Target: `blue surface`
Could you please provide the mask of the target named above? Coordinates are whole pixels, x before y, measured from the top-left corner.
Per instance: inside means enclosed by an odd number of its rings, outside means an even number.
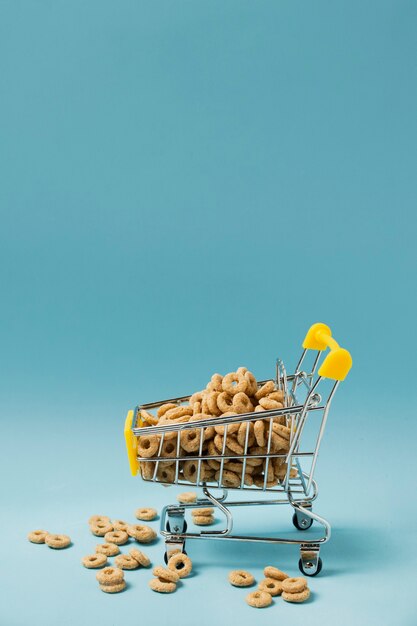
[[[408,1],[352,2],[131,2],[127,1],[17,2],[0,2],[1,139],[0,146],[0,268],[2,299],[0,311],[2,551],[0,621],[1,626],[164,623],[169,620],[186,624],[201,623],[264,623],[411,626],[416,625],[414,546],[417,510],[410,477],[415,475],[415,387],[401,388],[415,367],[415,332],[417,83],[415,57],[416,4]],[[147,589],[148,571],[127,572],[128,590],[112,597],[98,592],[94,572],[83,569],[79,560],[96,545],[85,523],[94,512],[132,520],[137,505],[160,507],[175,500],[176,488],[152,488],[129,476],[121,432],[126,410],[138,403],[198,390],[212,372],[247,365],[260,377],[271,375],[278,354],[293,368],[305,330],[315,321],[326,321],[353,356],[355,366],[334,402],[316,473],[321,491],[316,509],[333,523],[333,540],[323,548],[324,571],[311,581],[312,599],[304,606],[291,606],[278,599],[271,608],[256,612],[244,604],[245,591],[231,588],[225,580],[230,568],[247,567],[260,579],[265,564],[273,563],[296,575],[298,555],[296,549],[196,541],[189,546],[196,572],[173,596],[161,597]],[[239,511],[235,530],[264,532],[291,531],[289,510]],[[61,553],[27,543],[26,533],[37,526],[72,535],[74,546]],[[148,550],[154,562],[161,562],[162,540]]]

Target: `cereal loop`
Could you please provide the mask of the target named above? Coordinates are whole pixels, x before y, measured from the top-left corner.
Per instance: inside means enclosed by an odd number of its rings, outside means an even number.
[[[255,580],[252,574],[244,570],[234,570],[229,573],[228,578],[229,582],[234,586],[241,587],[245,587],[250,586],[254,584]]]
[[[97,581],[102,585],[109,585],[120,584],[124,580],[124,576],[123,571],[117,568],[111,567],[107,567],[97,573],[96,576]]]
[[[217,403],[219,410],[223,413],[228,412],[233,409],[233,395],[230,394],[226,392],[220,392],[217,398]]]
[[[153,573],[155,577],[162,579],[169,582],[177,583],[179,579],[178,573],[174,570],[170,568],[166,568],[161,566],[157,566],[153,568]]]
[[[115,564],[120,568],[124,570],[131,570],[136,569],[139,567],[139,563],[133,556],[124,554],[121,554],[115,557]]]
[[[48,534],[48,532],[44,530],[37,530],[30,532],[27,536],[28,540],[33,543],[40,544],[41,544],[45,543],[45,539]]]
[[[107,543],[112,543],[118,545],[123,545],[127,542],[129,537],[127,532],[122,530],[115,530],[117,531],[112,531],[105,534],[105,539]]]
[[[287,593],[299,593],[303,591],[307,588],[307,582],[305,578],[301,577],[291,577],[293,578],[287,577],[282,583],[282,590]]]
[[[126,582],[123,580],[121,583],[112,585],[108,584],[102,585],[104,584],[100,584],[99,586],[102,591],[106,593],[118,593],[122,591],[126,588]]]
[[[143,567],[148,567],[150,564],[150,559],[142,552],[137,549],[134,548],[129,551],[129,554]]]
[[[96,547],[96,552],[99,553],[103,554],[107,556],[115,556],[120,553],[120,549],[119,548],[116,544],[112,543],[105,543],[103,544],[98,544]]]
[[[50,548],[57,549],[62,549],[67,547],[70,545],[71,541],[70,537],[66,535],[60,534],[47,534],[45,538],[45,542]]]
[[[154,578],[149,581],[149,585],[152,590],[161,593],[173,593],[176,589],[176,583],[161,580],[158,578]]]
[[[282,597],[285,601],[295,603],[301,603],[307,601],[310,596],[310,592],[309,588],[307,588],[301,592],[295,593],[282,592]]]
[[[222,386],[223,391],[227,393],[232,396],[240,392],[247,392],[248,382],[242,374],[237,374],[236,372],[232,372],[223,377]]]
[[[145,458],[151,458],[157,453],[159,445],[158,437],[155,435],[150,435],[146,436],[140,436],[138,439],[138,456]]]
[[[106,555],[98,553],[93,554],[95,555],[89,555],[83,558],[81,562],[84,566],[85,567],[90,569],[94,568],[98,568],[102,567],[107,563],[107,559]]]
[[[254,408],[248,396],[243,392],[238,392],[233,398],[232,402],[234,411],[239,414],[254,412]]]
[[[177,407],[177,405],[173,403],[165,403],[158,408],[157,413],[158,418],[160,418],[169,410]]]
[[[191,503],[196,502],[197,498],[197,493],[195,492],[184,492],[180,494],[177,497],[178,502],[183,503]]]
[[[190,558],[186,554],[182,553],[177,553],[170,557],[167,564],[168,568],[174,571],[178,574],[179,578],[185,578],[191,573],[192,569],[192,562]]]
[[[272,566],[268,566],[264,568],[264,574],[265,578],[273,578],[277,580],[282,581],[288,578],[288,575],[279,569]]]
[[[149,521],[150,521],[154,520],[157,516],[157,510],[153,508],[147,507],[143,508],[140,508],[135,511],[135,517],[140,520]]]
[[[255,394],[255,397],[259,400],[264,397],[271,393],[275,391],[275,385],[273,381],[267,381],[263,386],[259,388]]]
[[[272,596],[276,596],[282,594],[282,582],[272,578],[266,578],[259,583],[258,588],[260,591],[264,591],[268,593]]]
[[[246,596],[246,600],[247,604],[255,608],[263,608],[269,606],[272,602],[272,597],[269,593],[262,591],[257,591],[250,593]]]

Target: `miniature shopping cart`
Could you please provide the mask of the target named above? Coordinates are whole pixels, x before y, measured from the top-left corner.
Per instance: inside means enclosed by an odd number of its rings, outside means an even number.
[[[170,484],[198,487],[202,488],[202,495],[192,504],[176,504],[165,506],[161,514],[161,533],[165,540],[165,561],[170,550],[184,551],[186,539],[228,540],[298,545],[300,549],[299,567],[303,574],[312,577],[321,571],[320,547],[330,539],[331,529],[329,522],[312,511],[312,504],[319,492],[314,476],[317,458],[332,400],[340,382],[344,380],[352,365],[350,353],[339,346],[333,338],[329,327],[320,322],[310,327],[303,344],[303,350],[294,374],[287,375],[283,361],[277,359],[274,380],[276,389],[284,392],[284,408],[247,413],[218,418],[202,419],[198,422],[164,423],[160,425],[144,426],[140,411],[159,407],[167,402],[181,405],[190,399],[186,396],[140,405],[128,413],[125,424],[125,436],[131,473],[136,476],[142,464],[152,463],[153,472],[146,472],[146,480],[164,483],[163,473],[157,471],[166,458],[160,455],[165,438],[170,438],[169,433],[176,433],[176,456],[169,459],[175,469],[169,480]],[[238,506],[277,505],[288,504],[293,508],[293,524],[299,531],[306,531],[316,521],[324,528],[324,534],[318,538],[309,539],[305,537],[296,539],[260,536],[245,536],[232,534],[233,526],[232,508]],[[180,463],[191,459],[182,453],[179,434],[186,429],[203,429],[220,424],[224,424],[223,453],[209,454],[203,448],[203,431],[201,431],[199,448],[193,457],[198,469],[192,483],[180,473]],[[248,453],[248,427],[243,453],[224,456],[228,430],[232,424],[260,420],[269,422],[269,434],[265,452],[254,456]],[[224,520],[224,527],[218,530],[187,531],[186,513],[190,510],[214,505]],[[273,452],[271,444],[272,422],[277,417],[284,418],[290,434],[288,451]],[[262,486],[249,486],[244,482],[247,459],[260,457],[265,464],[265,477]],[[137,439],[140,435],[159,435],[159,451],[151,458],[139,458],[137,454]],[[239,485],[223,488],[224,459],[241,462],[243,468]],[[285,474],[273,488],[267,485],[268,465],[275,458],[281,458],[286,464]],[[202,480],[201,463],[210,459],[220,463],[216,480]],[[248,495],[246,500],[228,500],[229,491],[245,491]],[[319,367],[320,358],[326,348],[331,349]],[[267,381],[258,381],[259,388]]]

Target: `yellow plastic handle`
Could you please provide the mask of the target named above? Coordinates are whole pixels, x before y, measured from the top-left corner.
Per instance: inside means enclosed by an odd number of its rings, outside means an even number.
[[[134,411],[130,410],[128,413],[125,421],[124,432],[128,458],[130,469],[132,476],[136,476],[138,472],[139,468],[139,463],[137,459],[137,437],[133,434],[132,429],[133,422],[134,416]]]
[[[319,376],[335,380],[342,381],[345,379],[352,365],[352,359],[350,353],[345,349],[341,348],[332,335],[330,328],[326,325],[322,323],[316,323],[311,326],[304,340],[303,345],[303,349],[310,349],[322,351],[329,347],[330,351],[324,360],[318,372]]]

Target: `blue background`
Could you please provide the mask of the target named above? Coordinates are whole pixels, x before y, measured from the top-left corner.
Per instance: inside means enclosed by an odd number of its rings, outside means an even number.
[[[415,364],[416,180],[417,107],[416,46],[417,4],[408,0],[285,2],[92,0],[85,2],[0,0],[1,341],[2,549],[0,623],[5,626],[163,623],[169,619],[187,624],[283,620],[289,624],[373,624],[414,626],[416,622],[414,547],[417,511],[410,478],[415,472],[415,389],[409,383]],[[297,549],[196,541],[188,546],[197,572],[174,595],[163,597],[148,590],[149,571],[128,572],[129,590],[114,597],[99,593],[93,572],[83,569],[79,561],[96,544],[85,523],[94,512],[132,520],[135,507],[172,503],[179,489],[148,486],[129,475],[122,434],[125,412],[135,404],[198,390],[212,373],[247,365],[261,378],[272,375],[277,354],[293,369],[306,328],[316,320],[330,324],[337,339],[353,353],[354,366],[333,405],[317,472],[321,492],[316,509],[332,521],[334,537],[323,549],[324,571],[311,581],[312,599],[304,606],[291,606],[278,599],[271,608],[256,613],[243,602],[247,591],[231,588],[225,580],[229,569],[245,567],[261,579],[263,566],[271,562],[297,575]],[[235,530],[265,532],[290,531],[290,510],[239,511]],[[63,553],[27,543],[26,532],[37,527],[70,534],[75,545]],[[162,561],[162,540],[148,550],[155,563]]]

